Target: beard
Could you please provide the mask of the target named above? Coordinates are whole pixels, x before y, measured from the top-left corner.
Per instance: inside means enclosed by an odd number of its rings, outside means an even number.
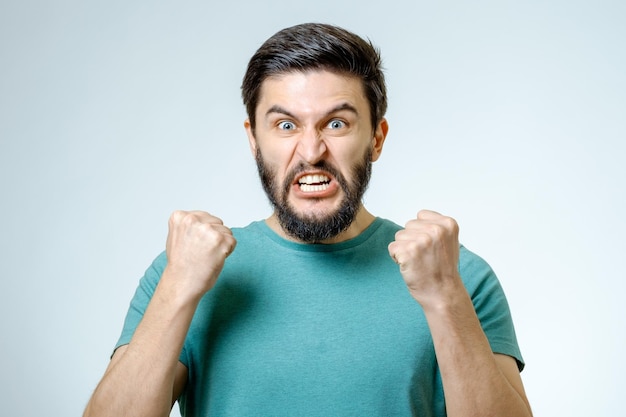
[[[325,161],[321,161],[314,165],[308,165],[301,162],[287,174],[282,184],[278,184],[275,172],[264,160],[258,147],[255,156],[258,172],[265,192],[276,213],[279,223],[286,233],[297,240],[307,243],[314,243],[333,238],[343,232],[352,224],[361,205],[362,198],[369,184],[372,170],[372,151],[371,146],[365,153],[362,159],[351,168],[352,180],[348,181],[337,169]],[[338,182],[343,192],[344,196],[337,209],[322,213],[314,214],[299,214],[288,201],[289,192],[296,176],[300,173],[312,169],[319,169],[330,173]]]

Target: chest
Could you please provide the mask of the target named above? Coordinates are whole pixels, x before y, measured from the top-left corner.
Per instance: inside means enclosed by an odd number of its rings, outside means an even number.
[[[373,262],[369,264],[347,258],[330,260],[322,264],[313,260],[301,259],[297,262],[278,261],[226,268],[217,285],[202,302],[192,325],[186,347],[191,358],[190,376],[201,391],[237,402],[259,406],[259,399],[271,397],[275,403],[303,406],[328,407],[334,411],[349,398],[372,403],[369,408],[394,402],[409,407],[419,388],[431,390],[437,371],[430,333],[420,306],[410,297],[394,262]]]

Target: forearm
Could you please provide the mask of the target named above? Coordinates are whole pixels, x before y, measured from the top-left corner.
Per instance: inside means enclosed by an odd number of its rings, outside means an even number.
[[[165,272],[129,345],[123,347],[123,352],[116,352],[109,367],[93,395],[85,411],[84,417],[105,416],[168,416],[171,410],[175,373],[184,340],[197,305],[197,301],[190,302],[182,297],[174,284],[175,280],[169,280]]]
[[[514,387],[499,366],[478,320],[470,298],[464,289],[459,289],[446,300],[435,305],[426,305],[425,311],[433,339],[437,358],[441,373],[448,413],[449,417],[469,417],[473,416],[488,417],[504,416],[509,417],[528,417],[532,415],[531,411],[521,387]]]

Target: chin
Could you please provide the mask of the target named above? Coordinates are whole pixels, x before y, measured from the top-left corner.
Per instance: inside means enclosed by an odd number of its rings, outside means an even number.
[[[307,221],[320,221],[332,219],[339,211],[339,204],[328,204],[324,202],[310,202],[312,203],[302,204],[298,206],[291,205],[293,213],[302,220]]]

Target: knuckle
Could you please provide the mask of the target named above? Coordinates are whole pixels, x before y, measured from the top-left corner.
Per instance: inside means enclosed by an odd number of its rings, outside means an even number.
[[[409,229],[413,227],[417,222],[417,219],[411,219],[405,223],[405,229]]]
[[[213,224],[208,223],[200,223],[196,225],[197,229],[200,233],[200,234],[205,236],[212,241],[217,241],[218,233],[215,229]]]
[[[176,222],[182,217],[183,213],[181,210],[176,210],[172,212],[170,216],[170,221],[172,222]]]
[[[170,229],[176,228],[180,224],[186,213],[181,210],[177,210],[173,212],[172,213],[169,219],[168,224]]]
[[[413,256],[414,255],[420,252],[427,244],[424,240],[423,238],[421,239],[417,239],[408,241],[405,248],[406,252]]]
[[[439,239],[443,237],[446,233],[446,229],[443,225],[435,224],[431,224],[429,228],[430,235],[431,239]]]
[[[443,223],[448,230],[454,231],[458,230],[459,227],[458,224],[455,219],[454,219],[450,217],[444,217],[443,222]]]
[[[182,215],[180,222],[185,226],[190,227],[197,223],[198,223],[198,217],[195,213],[189,212],[187,212]]]
[[[437,234],[438,232],[434,231],[431,229],[429,233],[423,233],[417,236],[414,242],[416,246],[416,250],[424,249],[431,246],[438,237]]]

